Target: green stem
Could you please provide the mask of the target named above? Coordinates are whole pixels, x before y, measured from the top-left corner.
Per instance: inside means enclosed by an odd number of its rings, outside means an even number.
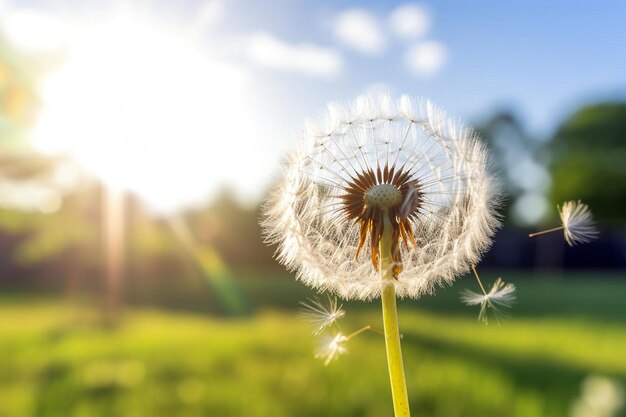
[[[402,358],[396,303],[395,286],[395,279],[393,275],[392,241],[393,231],[391,222],[387,214],[385,214],[383,234],[380,243],[380,268],[382,283],[382,304],[383,320],[388,366],[395,417],[410,417],[409,404]]]

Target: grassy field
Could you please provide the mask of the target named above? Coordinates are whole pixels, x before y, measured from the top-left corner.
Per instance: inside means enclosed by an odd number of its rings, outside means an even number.
[[[392,416],[382,335],[366,332],[350,342],[348,355],[326,367],[311,355],[317,346],[307,324],[298,319],[290,306],[307,293],[295,284],[249,279],[243,288],[257,311],[249,317],[231,318],[140,308],[127,310],[119,326],[109,330],[95,325],[97,313],[88,307],[69,306],[61,301],[6,296],[0,299],[0,417],[213,416]],[[626,286],[622,280],[584,279],[519,281],[519,301],[513,316],[500,325],[483,326],[475,321],[477,311],[458,305],[458,291],[466,282],[440,292],[436,297],[401,304],[400,317],[411,407],[414,416],[549,417],[568,416],[571,405],[580,394],[581,381],[593,374],[613,378],[626,387]],[[342,326],[345,333],[366,324],[381,326],[377,304],[347,304],[347,316]]]

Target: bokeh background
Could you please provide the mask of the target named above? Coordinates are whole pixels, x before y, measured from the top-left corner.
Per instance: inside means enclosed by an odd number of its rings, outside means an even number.
[[[431,98],[455,117],[473,125],[490,145],[505,188],[504,225],[479,269],[488,286],[499,276],[518,287],[518,302],[502,325],[477,323],[477,310],[461,305],[459,291],[477,286],[469,276],[429,297],[400,303],[400,318],[411,406],[414,416],[550,416],[595,417],[624,416],[626,373],[626,57],[626,4],[612,1],[578,2],[409,2],[245,0],[124,1],[0,0],[0,417],[103,416],[390,416],[392,412],[382,336],[368,332],[350,342],[348,355],[326,367],[312,356],[318,342],[296,312],[300,301],[314,295],[272,260],[273,248],[264,246],[258,224],[260,200],[270,187],[282,153],[293,143],[306,119],[321,117],[326,102],[348,100],[359,94],[385,92]],[[580,199],[591,206],[602,234],[592,243],[569,248],[558,233],[528,239],[528,232],[559,225],[557,203]],[[346,303],[345,329],[381,325],[378,303]]]

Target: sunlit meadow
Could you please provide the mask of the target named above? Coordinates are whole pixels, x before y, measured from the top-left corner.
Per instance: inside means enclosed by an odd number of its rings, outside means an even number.
[[[113,414],[163,416],[215,415],[234,416],[245,414],[260,416],[320,415],[373,416],[391,413],[382,335],[368,332],[350,342],[348,354],[326,367],[311,355],[316,346],[307,323],[297,319],[292,309],[298,298],[310,295],[296,284],[275,278],[254,276],[245,292],[259,309],[253,317],[236,319],[142,308],[128,311],[122,324],[112,330],[93,327],[98,313],[85,306],[68,307],[55,300],[19,297],[1,300],[2,330],[1,415],[14,416],[48,415],[78,415],[105,416]],[[623,286],[601,276],[577,277],[564,292],[562,284],[542,275],[541,281],[518,286],[521,308],[501,326],[483,326],[457,302],[457,285],[418,309],[413,302],[400,305],[407,379],[413,414],[420,416],[558,416],[569,415],[572,405],[581,394],[581,382],[594,375],[622,382],[626,381],[626,362],[622,356],[626,340],[622,312]],[[349,305],[346,326],[380,322],[378,307]],[[281,298],[294,300],[279,307],[272,299],[274,291],[281,291]],[[263,279],[271,289],[259,289],[259,279]],[[557,292],[561,295],[555,302],[549,294]]]

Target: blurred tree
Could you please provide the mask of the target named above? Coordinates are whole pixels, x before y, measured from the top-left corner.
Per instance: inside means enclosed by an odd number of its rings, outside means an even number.
[[[523,225],[533,224],[542,220],[546,214],[547,204],[546,194],[549,188],[550,178],[546,167],[547,159],[544,142],[530,135],[526,130],[521,120],[512,110],[501,110],[490,117],[483,123],[478,126],[476,130],[489,144],[494,153],[496,169],[502,173],[503,186],[506,196],[504,210],[508,212],[506,218]]]
[[[36,76],[38,69],[34,62],[20,54],[0,38],[0,144],[3,149],[12,149],[23,146],[27,143],[24,139],[26,130],[30,127],[39,104],[34,88]]]
[[[123,203],[117,217],[126,230],[119,230],[119,268],[129,269],[128,278],[114,287],[107,285],[104,279],[107,262],[106,237],[110,228],[106,228],[107,213],[102,183],[88,177],[67,159],[42,155],[35,151],[27,139],[39,105],[35,87],[39,76],[45,71],[50,57],[28,56],[11,47],[3,38],[0,29],[0,250],[0,268],[12,273],[0,275],[0,284],[16,288],[65,290],[72,296],[82,290],[111,299],[108,304],[113,305],[122,292],[135,300],[151,302],[177,297],[184,298],[191,294],[198,294],[203,287],[194,270],[190,272],[177,248],[178,244],[166,222],[149,214],[137,200],[126,195],[119,196]]]
[[[27,133],[33,122],[39,102],[35,90],[35,85],[40,66],[37,61],[20,53],[4,41],[0,33],[0,191],[0,208],[48,211],[54,211],[59,208],[62,193],[75,184],[69,184],[77,177],[70,172],[75,170],[67,159],[44,156],[35,151],[27,139]]]
[[[103,216],[103,186],[96,181],[92,181],[64,195],[61,204],[54,211],[44,212],[36,208],[29,210],[24,208],[0,209],[0,264],[12,273],[0,274],[0,286],[30,290],[64,290],[72,297],[81,294],[94,295],[101,299],[103,307],[107,305],[108,289],[105,279],[106,261]],[[192,299],[196,305],[207,302],[206,285],[198,276],[197,271],[188,265],[179,243],[174,237],[166,221],[150,214],[136,197],[128,195],[124,210],[124,267],[128,273],[121,285],[118,301],[129,301],[167,305],[179,304]]]
[[[619,225],[626,225],[626,214],[624,207],[626,199],[626,104],[617,102],[597,104],[581,108],[563,122],[554,135],[551,145],[553,155],[552,172],[554,183],[550,195],[553,202],[559,204],[566,200],[581,200],[590,205],[596,217],[602,221]]]
[[[262,240],[260,227],[258,221],[260,212],[258,207],[245,207],[239,202],[231,191],[225,189],[212,204],[199,210],[195,210],[188,213],[187,218],[198,242],[214,246],[224,259],[225,263],[235,270],[247,269],[252,270],[262,267],[274,268],[277,264],[272,259],[273,249],[266,246]]]

